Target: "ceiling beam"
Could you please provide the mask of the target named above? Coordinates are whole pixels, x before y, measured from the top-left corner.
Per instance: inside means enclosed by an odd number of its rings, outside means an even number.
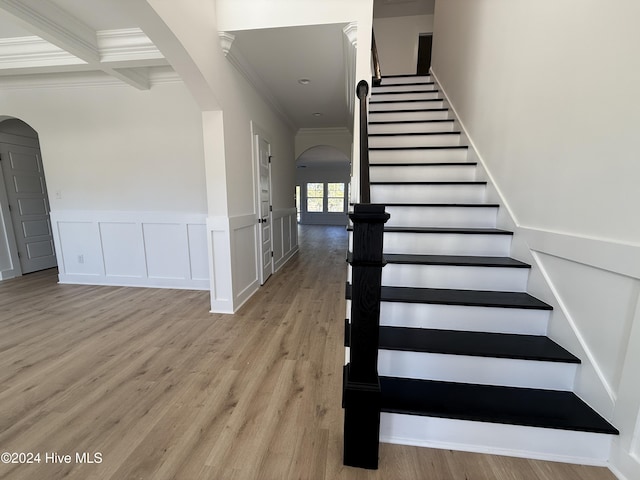
[[[0,8],[13,16],[25,29],[76,56],[87,63],[99,62],[99,55],[95,31],[85,24],[48,0],[0,0]]]
[[[101,70],[138,89],[145,90],[150,88],[149,78],[146,74],[132,69],[116,69],[101,62],[96,31],[78,19],[49,0],[0,0],[0,8],[14,17],[19,24],[29,31],[56,46],[70,53],[97,70]]]

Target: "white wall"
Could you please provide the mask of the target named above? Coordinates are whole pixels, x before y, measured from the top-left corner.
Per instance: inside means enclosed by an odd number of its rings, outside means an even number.
[[[576,390],[599,409],[622,431],[612,451],[611,467],[622,478],[640,478],[638,414],[640,410],[640,385],[637,381],[637,362],[640,349],[638,296],[640,288],[640,222],[636,221],[640,194],[636,179],[640,178],[640,163],[636,160],[637,127],[640,123],[640,60],[635,51],[640,39],[636,20],[640,15],[640,4],[632,2],[582,2],[578,10],[570,0],[536,2],[488,0],[440,0],[436,3],[432,69],[455,109],[514,220],[521,255],[530,255],[539,265],[531,283],[531,290],[556,306],[549,334],[582,358],[584,364],[576,380]]]
[[[374,18],[373,25],[381,68],[382,75],[415,74],[417,69],[418,47],[419,34],[432,33],[434,15],[418,15],[413,16]]]
[[[196,288],[208,288],[207,272],[193,262],[206,264],[206,238],[204,230],[206,209],[201,113],[181,82],[156,84],[148,91],[138,91],[128,86],[108,85],[84,85],[80,82],[68,87],[0,89],[0,114],[22,119],[38,131],[52,212],[52,221],[61,282]],[[109,253],[118,252],[118,258]]]

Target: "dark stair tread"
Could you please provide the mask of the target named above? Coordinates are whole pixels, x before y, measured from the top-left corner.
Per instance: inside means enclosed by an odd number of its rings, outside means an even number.
[[[404,113],[427,112],[442,112],[447,111],[450,109],[442,107],[444,108],[422,109],[404,109],[390,110],[374,111],[370,112],[374,114],[397,113]]]
[[[581,363],[578,358],[545,336],[449,330],[380,326],[379,349],[473,356],[570,363]]]
[[[467,208],[498,208],[501,206],[499,204],[487,203],[384,203],[385,207],[410,207],[441,208],[452,208],[456,207]]]
[[[477,166],[477,162],[419,162],[421,163],[416,162],[412,163],[408,162],[406,163],[370,163],[370,167],[386,167],[409,166],[473,166],[473,167]]]
[[[371,133],[367,136],[372,137],[387,137],[410,136],[426,136],[433,135],[431,136],[440,135],[459,135],[462,133],[459,131],[444,131],[442,132],[406,132],[384,133]]]
[[[544,310],[553,310],[552,306],[524,292],[485,291],[477,290],[443,289],[426,288],[381,286],[381,301],[388,302],[437,304],[466,306]],[[351,299],[351,283],[346,284],[346,299]]]
[[[376,101],[372,100],[369,103],[370,105],[375,104],[380,104],[401,103],[405,103],[428,102],[443,102],[444,100],[440,98],[435,98],[437,99],[422,99],[390,100],[380,100]]]
[[[440,185],[485,185],[488,183],[485,181],[408,181],[404,182],[396,181],[391,181],[385,182],[375,181],[370,183],[370,185],[429,185],[433,186]]]
[[[438,89],[426,90],[410,90],[388,91],[377,91],[377,89],[372,89],[372,95],[382,95],[391,94],[395,95],[408,94],[431,93],[440,91]],[[387,86],[392,86],[390,85],[384,85]],[[405,83],[401,85],[406,85]]]
[[[483,267],[531,268],[531,266],[518,260],[508,257],[476,256],[448,255],[425,255],[403,254],[384,254],[384,258],[387,263],[398,264],[440,265]]]
[[[370,125],[393,124],[406,124],[429,123],[446,123],[444,122],[453,123],[455,119],[431,119],[429,120],[407,120],[385,121],[369,121],[368,124]]]
[[[381,391],[381,410],[385,412],[487,422],[618,435],[619,431],[572,392],[458,383],[390,377],[380,377]]]
[[[464,145],[445,145],[443,146],[422,146],[414,147],[416,146],[402,147],[369,147],[369,150],[429,150],[437,150],[456,149],[460,150],[464,149],[468,149],[468,146]]]

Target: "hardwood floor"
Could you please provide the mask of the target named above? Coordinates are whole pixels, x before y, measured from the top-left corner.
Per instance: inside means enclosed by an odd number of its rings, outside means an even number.
[[[40,452],[40,464],[0,464],[0,479],[113,479],[185,479],[381,479],[491,480],[500,479],[535,480],[607,480],[616,478],[606,469],[458,452],[381,444],[379,471],[365,471],[342,466],[342,435],[341,382],[342,378],[346,233],[343,228],[306,227],[300,230],[301,251],[234,315],[210,315],[208,292],[130,288],[57,285],[55,271],[45,271],[0,283],[0,452]],[[91,460],[100,453],[101,463],[77,464],[75,455],[86,452]],[[71,455],[71,463],[51,463],[52,454]]]

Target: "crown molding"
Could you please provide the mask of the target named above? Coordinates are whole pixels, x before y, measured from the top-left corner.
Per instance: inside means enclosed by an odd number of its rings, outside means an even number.
[[[87,64],[84,61],[64,50],[36,36],[14,38],[0,39],[0,69],[14,69],[40,67],[52,67],[57,66],[80,65]]]
[[[106,30],[96,32],[98,49],[101,62],[130,62],[162,59],[164,61],[164,56],[142,30],[138,28],[128,28],[130,29]]]
[[[309,127],[305,128],[301,128],[297,130],[297,135],[308,135],[313,136],[332,135],[343,135],[351,137],[352,135],[349,129],[345,127]]]
[[[22,75],[0,76],[0,91],[11,90],[49,89],[87,87],[129,87],[117,78],[102,71],[91,70],[89,71],[75,71],[51,73],[45,73],[37,75]],[[181,78],[171,67],[155,67],[148,70],[140,76],[149,82],[149,87],[164,84],[183,83]]]
[[[297,130],[295,124],[275,96],[262,80],[249,63],[240,52],[238,48],[232,48],[235,36],[227,32],[218,32],[221,47],[226,58],[236,69],[253,87],[265,102],[269,104],[280,116],[293,131]]]

